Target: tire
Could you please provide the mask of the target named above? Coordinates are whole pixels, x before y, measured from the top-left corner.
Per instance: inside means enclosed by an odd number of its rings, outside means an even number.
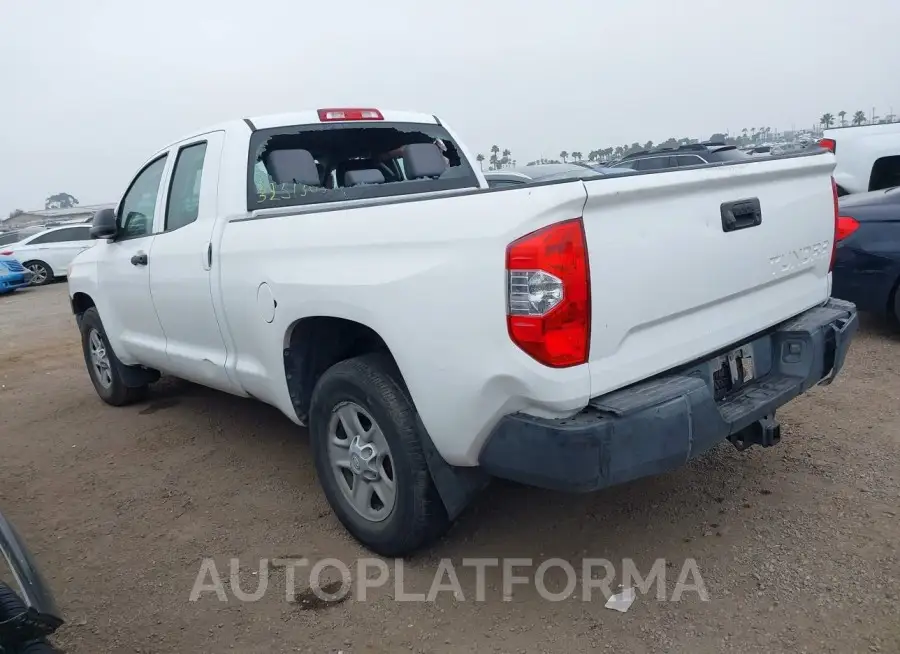
[[[33,280],[31,283],[32,286],[43,286],[52,282],[54,278],[54,274],[50,266],[44,262],[39,260],[33,260],[23,263],[24,267],[29,270],[34,274]]]
[[[900,333],[900,280],[898,280],[892,293],[891,299],[889,304],[888,311],[889,320],[896,331]]]
[[[369,354],[337,363],[323,374],[313,391],[310,413],[311,446],[318,475],[327,499],[341,523],[362,544],[377,554],[390,557],[407,555],[440,537],[449,526],[449,520],[429,472],[416,425],[416,411],[394,364],[387,355]],[[387,444],[387,454],[377,449],[378,455],[365,459],[366,465],[384,455],[379,467],[380,477],[374,484],[378,484],[364,515],[352,500],[347,470],[355,485],[362,476],[355,473],[352,465],[353,447],[347,447],[349,466],[339,469],[335,464],[334,454],[343,448],[330,444],[344,441],[336,437],[344,430],[336,426],[344,415],[358,410],[358,425],[372,433],[363,449],[381,442]],[[387,512],[378,489],[393,486],[393,507]],[[372,517],[381,510],[385,517]],[[367,426],[365,413],[372,424]]]
[[[117,358],[109,343],[108,339],[96,308],[92,307],[83,312],[81,323],[82,346],[86,366],[92,382],[97,393],[103,401],[114,406],[124,406],[140,400],[144,398],[148,389],[147,385],[129,387],[124,383],[121,372],[123,365]],[[92,357],[92,348],[97,345],[96,341],[92,344],[94,337],[98,340],[101,349],[106,358],[106,366],[100,365],[108,374],[102,376]]]

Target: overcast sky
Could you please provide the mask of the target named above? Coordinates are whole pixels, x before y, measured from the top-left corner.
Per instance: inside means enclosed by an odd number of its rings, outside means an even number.
[[[899,112],[900,4],[897,0],[457,0],[430,2],[422,0],[28,0],[0,0],[0,212],[42,207],[46,195],[67,191],[86,204],[117,200],[140,163],[155,150],[187,132],[224,119],[327,106],[370,106],[435,113],[451,124],[473,150],[487,154],[492,143],[511,150],[520,164],[540,156],[683,136],[706,137],[716,132],[760,125],[784,128],[811,126],[824,111]]]

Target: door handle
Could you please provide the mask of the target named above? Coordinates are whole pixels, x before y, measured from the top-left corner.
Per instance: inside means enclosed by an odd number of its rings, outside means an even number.
[[[131,261],[132,265],[139,266],[147,265],[148,261],[148,258],[146,254],[142,252],[140,252],[131,257]]]
[[[758,198],[747,199],[724,203],[720,207],[722,226],[724,232],[731,232],[754,227],[760,225],[762,221],[761,206]]]

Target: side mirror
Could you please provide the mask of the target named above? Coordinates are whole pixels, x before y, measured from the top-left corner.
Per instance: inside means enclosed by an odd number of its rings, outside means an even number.
[[[117,234],[117,217],[114,209],[109,208],[105,208],[97,211],[94,215],[90,232],[91,239],[109,239],[114,238]]]

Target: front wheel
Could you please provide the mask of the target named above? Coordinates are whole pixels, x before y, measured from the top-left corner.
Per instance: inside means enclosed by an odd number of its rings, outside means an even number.
[[[91,307],[84,312],[81,321],[82,344],[85,362],[92,382],[97,393],[108,404],[119,406],[130,404],[143,398],[146,394],[148,386],[126,386],[120,370],[121,364],[110,346],[108,339],[96,308]]]
[[[25,268],[32,272],[31,286],[42,286],[51,282],[54,277],[52,270],[49,265],[41,261],[29,261],[24,264]]]
[[[416,410],[399,380],[399,374],[388,356],[371,354],[338,363],[324,373],[313,392],[310,414],[311,445],[318,474],[327,499],[341,522],[356,539],[373,551],[384,556],[402,556],[410,553],[442,535],[449,524],[447,515],[430,475],[416,425]]]

